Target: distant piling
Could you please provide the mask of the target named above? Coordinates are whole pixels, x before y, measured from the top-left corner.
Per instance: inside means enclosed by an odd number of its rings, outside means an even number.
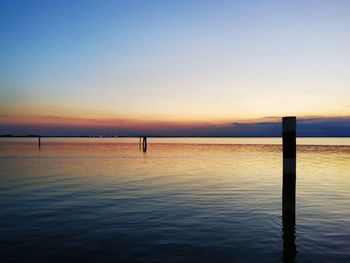
[[[147,152],[147,137],[145,136],[143,136],[142,146],[143,152]]]
[[[38,145],[39,151],[41,148],[41,138],[42,137],[38,136]]]
[[[283,199],[282,204],[283,213],[295,212],[296,188],[296,117],[284,117],[282,121],[283,131],[283,184],[282,195]]]

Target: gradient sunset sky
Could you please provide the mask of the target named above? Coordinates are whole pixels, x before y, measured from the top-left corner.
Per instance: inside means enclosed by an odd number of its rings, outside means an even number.
[[[142,133],[157,135],[279,135],[280,116],[295,115],[300,119],[301,135],[336,136],[350,136],[350,1],[304,1],[262,1],[258,0],[232,1],[179,0],[71,1],[0,0],[0,134],[85,135],[100,133],[105,134],[136,135]]]

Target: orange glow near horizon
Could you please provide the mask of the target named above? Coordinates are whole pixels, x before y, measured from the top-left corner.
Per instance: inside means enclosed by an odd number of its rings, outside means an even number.
[[[182,119],[178,120],[170,118],[166,120],[160,119],[154,119],[150,118],[146,119],[128,118],[90,118],[78,117],[48,116],[16,115],[7,115],[9,116],[2,115],[0,118],[0,124],[13,125],[31,125],[38,126],[42,125],[57,126],[88,127],[113,127],[118,126],[135,129],[139,128],[164,127],[170,128],[175,127],[197,127],[209,125],[223,125],[235,123],[246,124],[252,124],[266,122],[279,123],[283,116],[275,116],[256,118],[245,118],[227,119],[219,120],[215,119],[203,120],[192,120]],[[298,116],[298,120],[313,118],[319,119],[340,118],[349,118],[349,116],[338,115],[324,116],[304,115],[306,116]]]

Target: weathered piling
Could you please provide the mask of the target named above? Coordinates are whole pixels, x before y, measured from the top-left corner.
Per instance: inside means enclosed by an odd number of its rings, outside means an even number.
[[[38,136],[38,147],[40,151],[41,145],[41,138],[42,137]]]
[[[283,262],[295,262],[295,257],[297,252],[295,242],[295,219],[296,197],[296,117],[285,117],[282,119],[283,147],[283,178],[282,201],[282,208],[283,242]]]
[[[282,122],[283,130],[283,185],[282,194],[283,198],[282,205],[283,213],[288,212],[295,212],[296,188],[296,117],[284,117]]]
[[[147,150],[147,137],[145,136],[143,136],[143,140],[142,144],[143,152],[146,152]]]

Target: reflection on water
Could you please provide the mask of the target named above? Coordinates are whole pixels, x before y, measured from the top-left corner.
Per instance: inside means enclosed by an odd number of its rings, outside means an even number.
[[[350,206],[349,147],[346,138],[336,146],[324,146],[315,139],[310,145],[299,145],[297,159],[297,191],[296,216],[282,216],[281,206],[282,174],[282,159],[280,143],[265,145],[263,141],[233,144],[231,140],[220,138],[221,142],[213,144],[207,141],[165,144],[167,139],[161,142],[149,138],[147,154],[139,150],[138,139],[121,143],[121,139],[54,139],[42,138],[41,151],[37,146],[37,139],[0,139],[0,256],[1,262],[50,262],[75,261],[192,262],[224,262],[241,261],[278,262],[311,261],[322,262],[350,260]]]
[[[296,262],[296,255],[297,251],[295,241],[295,212],[293,211],[283,211],[282,216],[282,220],[283,242],[283,261],[286,262]]]

